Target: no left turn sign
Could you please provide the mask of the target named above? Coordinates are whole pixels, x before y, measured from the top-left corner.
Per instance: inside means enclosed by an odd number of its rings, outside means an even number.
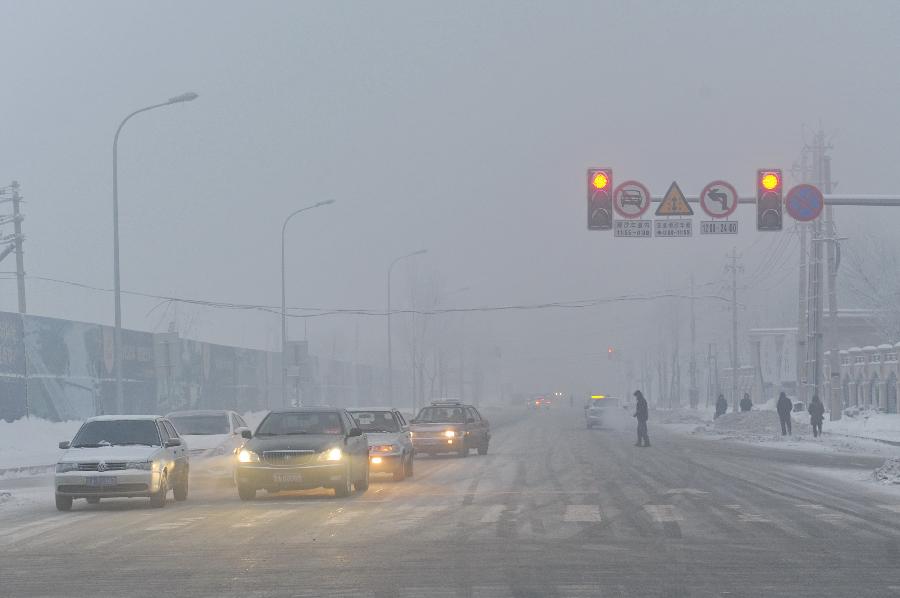
[[[736,209],[738,204],[738,195],[734,187],[725,181],[717,180],[706,185],[700,195],[700,203],[703,210],[711,217],[715,219],[726,218],[732,214]]]

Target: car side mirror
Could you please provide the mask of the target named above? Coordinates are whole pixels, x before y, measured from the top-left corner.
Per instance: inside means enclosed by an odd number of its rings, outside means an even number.
[[[234,433],[235,435],[239,435],[243,437],[243,435],[245,431],[250,432],[249,428],[245,427],[239,427],[237,428],[236,428]]]
[[[350,429],[348,433],[348,437],[358,437],[362,435],[362,431],[359,427],[355,427]]]
[[[171,438],[166,441],[165,445],[167,448],[181,446],[183,441],[179,438]]]
[[[252,432],[250,429],[246,428],[242,428],[240,434],[242,438],[247,439],[251,439],[252,437]]]
[[[63,441],[58,443],[59,448],[64,450],[70,448],[71,443],[69,442],[71,441]]]

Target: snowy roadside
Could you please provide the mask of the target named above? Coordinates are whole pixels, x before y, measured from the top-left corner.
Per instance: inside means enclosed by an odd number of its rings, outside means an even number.
[[[825,422],[823,436],[814,439],[808,415],[799,413],[792,414],[792,435],[782,436],[778,416],[774,410],[760,409],[744,413],[728,413],[715,419],[706,411],[672,410],[657,412],[657,422],[676,433],[709,440],[722,440],[770,447],[801,452],[856,454],[885,458],[884,465],[871,473],[861,475],[859,471],[850,472],[842,477],[848,481],[864,481],[889,485],[900,484],[900,447],[895,439],[900,439],[900,414],[855,413],[835,422]]]

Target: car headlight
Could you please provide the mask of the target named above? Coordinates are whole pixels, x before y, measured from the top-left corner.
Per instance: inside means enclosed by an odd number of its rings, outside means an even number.
[[[148,471],[153,470],[153,461],[142,461],[138,462],[126,462],[126,469],[139,470],[146,470]]]
[[[256,463],[260,461],[259,455],[255,452],[247,449],[241,449],[238,454],[238,461],[241,463]]]
[[[444,436],[448,438],[452,438],[456,437],[457,433],[453,430],[447,430],[444,432]]]
[[[342,450],[337,447],[333,447],[335,448],[328,449],[321,453],[318,458],[321,461],[327,461],[332,462],[341,460],[343,456]]]
[[[375,445],[370,447],[370,451],[375,452],[387,453],[394,452],[399,448],[393,444],[387,444],[385,445]]]
[[[61,462],[56,465],[56,473],[64,473],[78,470],[78,464],[71,462]]]

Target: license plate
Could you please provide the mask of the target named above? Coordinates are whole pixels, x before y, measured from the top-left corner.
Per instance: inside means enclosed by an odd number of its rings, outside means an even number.
[[[281,474],[274,474],[274,481],[277,483],[298,483],[302,482],[302,475],[299,473],[285,473]]]
[[[97,487],[116,486],[117,484],[117,477],[111,477],[105,476],[101,477],[100,476],[96,477],[87,477],[85,480],[85,486]]]

